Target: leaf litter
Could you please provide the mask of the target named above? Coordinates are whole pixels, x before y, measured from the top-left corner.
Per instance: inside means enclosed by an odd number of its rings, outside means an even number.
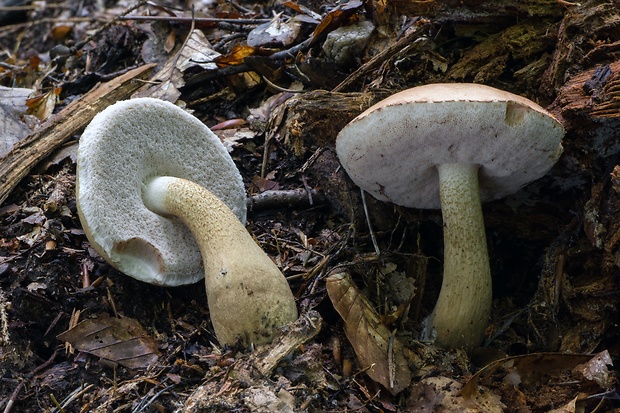
[[[150,60],[162,68],[139,92],[173,101],[191,110],[209,125],[227,125],[221,135],[255,195],[267,198],[266,207],[252,211],[250,226],[257,240],[285,272],[302,309],[319,308],[324,330],[289,344],[287,356],[270,358],[274,353],[253,353],[258,360],[238,349],[219,348],[214,342],[202,290],[193,286],[171,290],[139,284],[108,267],[85,240],[76,213],[72,189],[75,158],[61,151],[29,173],[0,208],[0,326],[2,331],[0,405],[7,411],[42,409],[59,411],[80,405],[82,410],[192,410],[188,402],[203,394],[200,409],[214,411],[323,411],[353,409],[360,411],[544,411],[580,412],[599,404],[614,405],[616,375],[608,366],[617,354],[611,327],[617,318],[617,230],[618,192],[614,184],[613,166],[614,140],[605,134],[616,92],[618,65],[608,64],[611,76],[587,94],[582,86],[592,78],[586,65],[607,64],[602,55],[615,60],[612,24],[618,12],[608,2],[584,7],[552,1],[537,8],[500,2],[464,3],[454,11],[441,2],[397,2],[398,14],[389,3],[351,2],[318,6],[309,2],[287,2],[270,5],[225,3],[190,11],[139,1],[128,10],[120,3],[99,9],[85,2],[86,19],[62,1],[57,7],[35,4],[13,22],[0,28],[6,63],[0,68],[4,86],[21,87],[42,98],[30,104],[42,121],[98,84],[113,79]],[[521,215],[502,204],[488,206],[495,261],[509,281],[526,280],[501,298],[488,330],[491,346],[481,349],[486,357],[478,361],[459,351],[442,351],[415,340],[417,324],[431,305],[440,244],[437,215],[398,210],[369,199],[369,216],[360,218],[358,195],[349,186],[333,154],[334,135],[347,121],[389,91],[420,83],[458,79],[505,86],[550,104],[553,89],[562,94],[556,106],[574,137],[566,152],[571,179],[546,178],[539,201],[523,203]],[[362,20],[376,24],[337,65],[323,47],[331,32],[334,46]],[[7,136],[23,137],[36,125],[21,108],[13,116]],[[401,281],[415,280],[415,295],[394,300],[391,294]],[[584,233],[566,212],[577,208],[585,217]],[[348,96],[317,90],[332,84],[355,93]],[[506,16],[522,16],[536,22],[526,30]],[[335,265],[348,267],[349,277],[328,276]],[[76,309],[87,319],[67,330]],[[62,354],[63,341],[71,342],[80,354]],[[381,274],[385,267],[397,267],[395,280]],[[369,235],[377,235],[380,257],[376,257]],[[365,233],[365,219],[372,219],[376,234]],[[579,207],[571,193],[590,194]],[[591,191],[581,183],[599,180]],[[275,369],[260,370],[267,359]],[[344,329],[347,339],[335,340]],[[549,353],[561,349],[573,354]]]

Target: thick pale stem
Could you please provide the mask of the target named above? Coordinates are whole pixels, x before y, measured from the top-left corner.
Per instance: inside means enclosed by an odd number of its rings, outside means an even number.
[[[428,329],[430,334],[440,346],[452,348],[471,348],[480,344],[489,318],[492,299],[492,283],[478,183],[478,165],[444,164],[438,166],[441,203],[444,227],[444,271],[442,287],[437,303],[429,319]]]
[[[173,215],[181,219],[194,235],[201,250],[205,272],[205,281],[210,314],[215,333],[221,344],[232,344],[241,338],[245,344],[260,344],[270,342],[280,327],[293,321],[298,317],[294,297],[286,280],[277,267],[256,243],[233,212],[213,194],[201,186],[181,178],[159,177],[150,181],[146,186],[143,193],[144,202],[149,209],[161,215]]]

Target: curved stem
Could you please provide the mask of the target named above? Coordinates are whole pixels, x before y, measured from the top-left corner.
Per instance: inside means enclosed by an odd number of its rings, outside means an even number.
[[[444,270],[442,288],[436,305],[429,319],[429,326],[431,334],[439,345],[452,348],[464,347],[469,348],[479,345],[482,340],[484,330],[487,325],[492,301],[492,283],[483,217],[478,184],[478,165],[445,164],[438,166],[441,203],[444,227]]]
[[[161,215],[174,215],[181,219],[194,235],[201,250],[205,272],[205,281],[211,319],[217,337],[221,344],[234,344],[240,337],[245,344],[260,344],[270,342],[280,327],[293,321],[298,317],[294,297],[286,280],[277,267],[256,243],[236,216],[222,201],[205,188],[188,180],[170,177],[153,178],[144,188],[143,199],[148,208]]]

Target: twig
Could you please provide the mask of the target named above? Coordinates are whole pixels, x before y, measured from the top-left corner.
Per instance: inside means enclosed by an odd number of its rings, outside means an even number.
[[[365,192],[364,190],[360,188],[361,197],[364,211],[371,239],[377,256],[381,255],[380,249],[378,245],[374,231],[373,231],[369,214],[366,201]]]
[[[196,24],[205,23],[227,23],[245,25],[249,25],[267,23],[271,21],[271,19],[245,19],[223,18],[212,18],[202,17],[198,18],[170,16],[147,16],[132,15],[128,16],[120,16],[118,20],[147,21],[160,21],[189,24],[194,20]]]
[[[413,41],[418,38],[429,28],[429,24],[424,24],[414,30],[413,30],[395,43],[387,48],[383,50],[366,63],[361,66],[333,89],[332,92],[343,92],[369,73],[377,69],[386,61],[395,55],[403,51],[407,47],[412,46]]]
[[[139,404],[136,408],[132,410],[132,413],[140,413],[142,412],[153,404],[158,397],[162,394],[166,392],[175,386],[175,384],[171,384],[159,391],[151,397],[149,399],[143,398]],[[151,392],[150,390],[149,393]]]
[[[64,399],[61,402],[59,407],[56,407],[49,412],[51,413],[55,413],[59,411],[59,409],[63,409],[67,407],[71,403],[75,400],[80,397],[93,387],[94,387],[94,384],[90,384],[84,388],[82,384],[77,388]]]
[[[11,395],[6,405],[3,413],[9,413],[12,409],[18,396],[21,391],[25,386],[26,381],[28,381],[31,379],[27,379],[21,382],[20,382]],[[58,354],[58,350],[56,349],[47,361],[37,367],[33,369],[29,376],[31,378],[40,372],[48,367],[54,360]]]
[[[7,346],[10,342],[10,336],[8,326],[8,321],[7,308],[8,304],[4,292],[0,290],[0,346]]]
[[[305,189],[294,189],[292,190],[269,190],[247,198],[246,203],[249,211],[257,211],[272,208],[297,207],[309,207],[314,205],[316,201],[320,202],[324,201],[322,195],[314,189],[309,190]],[[313,199],[315,202],[311,202]]]
[[[18,384],[18,385],[13,392],[8,400],[4,410],[3,413],[9,413],[12,409],[13,405],[15,404],[15,400],[16,400],[19,394],[25,385],[23,381]]]
[[[57,114],[53,116],[36,131],[15,145],[11,151],[0,160],[0,205],[4,202],[12,190],[29,172],[33,167],[88,124],[95,115],[110,105],[129,96],[142,85],[136,81],[147,77],[155,66],[155,64],[147,64],[131,71],[109,82],[99,85],[86,94],[72,102]]]
[[[263,149],[260,178],[265,178],[269,161],[269,157],[271,153],[271,143],[276,140],[279,135],[275,130],[271,130],[267,132],[263,146]]]
[[[279,92],[292,93],[303,93],[307,92],[305,90],[293,89],[288,89],[280,86],[270,81],[270,80],[263,76],[262,79],[266,82],[268,86],[274,89]]]
[[[251,71],[254,70],[249,63],[243,63],[229,66],[225,66],[216,70],[210,70],[202,72],[188,79],[187,79],[185,87],[190,89],[199,85],[207,81],[219,78]],[[307,48],[310,39],[307,40],[288,49],[271,54],[268,58],[274,61],[284,60],[294,57],[296,53]],[[250,61],[252,56],[249,56],[246,60]]]
[[[397,330],[393,330],[389,336],[388,349],[388,366],[389,382],[390,390],[394,388],[395,371],[394,358],[394,342],[396,331]]]

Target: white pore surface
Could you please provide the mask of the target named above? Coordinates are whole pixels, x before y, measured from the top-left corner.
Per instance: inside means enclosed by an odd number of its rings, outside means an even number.
[[[528,183],[543,176],[554,164],[562,153],[561,139],[565,133],[560,123],[538,105],[522,97],[481,85],[442,84],[423,86],[396,94],[372,107],[348,124],[337,137],[336,148],[340,161],[353,181],[378,199],[408,207],[423,208],[440,208],[437,165],[444,163],[470,163],[479,165],[480,196],[482,201],[497,199],[515,192]],[[416,89],[422,89],[421,93],[415,94]]]
[[[145,207],[142,198],[143,184],[157,176],[172,176],[191,180],[207,188],[217,196],[245,223],[246,215],[245,189],[239,172],[220,140],[199,120],[171,103],[151,98],[139,98],[114,104],[96,116],[83,133],[79,144],[77,167],[77,202],[83,226],[93,246],[117,269],[139,280],[162,285],[177,285],[193,283],[203,278],[204,272],[199,249],[190,231],[177,218],[160,216]]]

